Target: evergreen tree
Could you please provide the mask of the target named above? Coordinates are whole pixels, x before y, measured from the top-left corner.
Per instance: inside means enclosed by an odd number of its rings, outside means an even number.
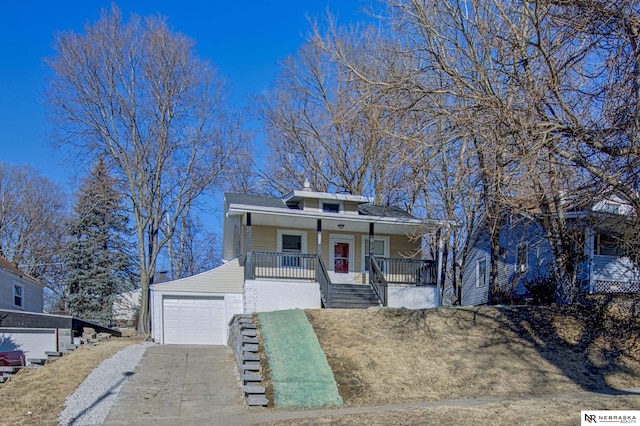
[[[65,295],[68,312],[74,316],[108,325],[112,320],[112,307],[114,299],[119,293],[133,288],[131,268],[133,264],[128,238],[131,233],[126,215],[121,203],[121,194],[117,189],[117,181],[111,177],[103,159],[99,159],[81,185],[74,208],[74,218],[67,223],[70,238],[66,246],[65,261],[66,270],[65,279]]]

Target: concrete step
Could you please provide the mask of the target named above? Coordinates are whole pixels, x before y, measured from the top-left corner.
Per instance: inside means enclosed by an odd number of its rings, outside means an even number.
[[[0,366],[0,373],[13,374],[17,373],[21,368],[24,368],[21,366]]]

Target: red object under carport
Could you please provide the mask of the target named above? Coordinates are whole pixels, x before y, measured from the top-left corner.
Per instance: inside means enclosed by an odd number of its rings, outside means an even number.
[[[21,351],[10,351],[6,352],[0,352],[0,366],[26,366],[25,359],[25,354]]]

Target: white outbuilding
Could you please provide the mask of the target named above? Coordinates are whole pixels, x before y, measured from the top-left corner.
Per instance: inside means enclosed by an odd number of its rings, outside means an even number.
[[[243,293],[244,271],[237,258],[218,267],[200,274],[177,280],[151,285],[151,302],[152,336],[155,342],[162,344],[188,344],[223,345],[227,344],[228,325],[233,315],[243,313]]]

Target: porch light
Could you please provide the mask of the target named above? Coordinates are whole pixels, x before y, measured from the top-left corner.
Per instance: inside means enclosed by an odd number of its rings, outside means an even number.
[[[345,225],[343,224],[339,224],[336,226],[340,229],[343,229]]]

